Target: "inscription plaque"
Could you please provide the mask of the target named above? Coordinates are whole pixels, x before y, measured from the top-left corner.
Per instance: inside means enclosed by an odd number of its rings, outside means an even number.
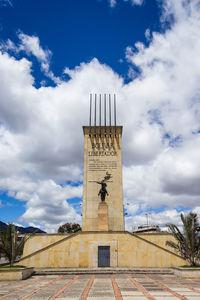
[[[97,159],[88,159],[88,171],[98,171],[96,170],[101,171],[112,170],[116,170],[117,168],[117,161],[112,160],[108,161]]]

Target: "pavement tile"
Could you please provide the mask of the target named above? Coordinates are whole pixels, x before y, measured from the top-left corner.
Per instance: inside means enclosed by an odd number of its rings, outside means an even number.
[[[144,288],[148,291],[163,291],[163,289],[159,288]]]
[[[192,291],[187,292],[185,291],[183,292],[179,292],[179,294],[183,295],[188,296],[192,295],[199,296],[199,300],[200,298],[200,294]]]
[[[28,296],[30,297],[26,298],[26,300],[37,300],[35,299],[40,300],[48,300],[49,298],[49,296],[37,296],[37,298],[32,296]]]
[[[91,296],[87,297],[87,300],[115,300],[115,297],[101,297],[103,296],[99,297],[89,297]]]
[[[127,296],[123,296],[123,298],[121,299],[126,300],[147,300],[148,298],[144,296],[140,297],[136,296],[137,297],[134,297],[130,296],[132,297]]]
[[[4,297],[1,297],[1,299],[6,300],[17,300],[18,298],[18,296],[8,295]]]
[[[123,296],[130,295],[145,295],[141,292],[137,292],[139,291],[134,292],[128,291],[129,292],[121,291],[120,291]]]
[[[138,291],[138,289],[136,288],[120,288],[121,291]]]
[[[188,296],[187,295],[187,299],[194,300],[199,300],[200,299],[199,296],[190,296],[192,297]]]
[[[156,296],[158,297],[153,297],[157,300],[176,300],[174,299],[178,300],[179,298],[173,296],[171,297],[164,297],[160,296],[162,297]]]
[[[79,297],[58,297],[55,299],[62,300],[78,300],[81,298]],[[29,300],[29,299],[28,298],[28,300]]]
[[[33,282],[43,277],[35,276],[23,281],[19,282],[14,281],[12,282],[5,281],[0,283],[0,300],[16,300],[40,288],[42,289],[37,292],[26,298],[28,300],[47,300],[58,291],[62,289],[65,285],[73,279],[74,275],[63,276],[59,281],[53,283],[48,286],[43,288],[44,286],[59,276],[48,275],[40,281]],[[187,299],[200,300],[200,293],[191,290],[190,288],[193,288],[200,292],[200,280],[181,280],[175,276],[165,277],[160,275],[158,276],[151,276],[151,278],[162,284],[181,295],[184,295]],[[95,275],[95,278],[88,295],[87,300],[113,300],[117,299],[114,294],[114,291],[110,275]],[[123,275],[113,274],[114,278],[121,294],[121,298],[124,300],[145,300],[149,299],[127,278],[128,274],[121,274]],[[180,300],[169,292],[161,288],[158,284],[151,282],[143,276],[139,276],[131,275],[143,288],[149,292],[149,294],[157,300]],[[55,299],[62,300],[79,300],[89,281],[91,276],[90,275],[84,276],[80,275],[78,279],[61,294]],[[177,281],[175,283],[170,281],[171,280]],[[5,294],[10,292],[10,294],[6,295]],[[17,290],[12,292],[15,288]],[[181,286],[182,283],[185,286]]]
[[[178,291],[192,291],[188,288],[175,287],[177,288],[173,289],[173,290]],[[172,288],[171,287],[171,289],[172,289]]]
[[[166,295],[170,296],[173,295],[169,292],[165,291],[152,291],[150,294],[153,296],[162,296],[160,295],[166,296]]]
[[[102,297],[100,298],[109,297],[114,297],[114,293],[102,294],[104,293],[93,293],[95,294],[91,294],[87,297]]]

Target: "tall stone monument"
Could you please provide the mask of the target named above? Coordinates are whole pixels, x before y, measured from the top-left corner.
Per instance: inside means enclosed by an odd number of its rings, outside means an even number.
[[[112,100],[110,95],[95,95],[94,99],[90,98],[90,119],[89,126],[83,126],[84,138],[84,171],[83,194],[82,221],[82,231],[71,234],[36,234],[26,241],[21,264],[38,268],[77,268],[118,267],[127,268],[148,267],[152,268],[173,267],[186,264],[186,261],[176,253],[172,252],[166,245],[166,241],[172,236],[165,232],[142,234],[144,233],[133,234],[124,230],[123,196],[122,187],[121,136],[122,138],[122,126],[117,126],[116,121],[116,106],[115,95]]]
[[[82,231],[124,231],[123,195],[122,182],[122,165],[121,148],[122,126],[116,126],[116,100],[114,94],[114,102],[110,95],[104,95],[104,97],[95,95],[93,100],[91,94],[90,99],[90,119],[89,126],[83,126],[84,140],[84,169],[83,192],[82,221]],[[92,112],[92,104],[94,104],[93,114]],[[97,114],[98,116],[98,125],[97,122]]]

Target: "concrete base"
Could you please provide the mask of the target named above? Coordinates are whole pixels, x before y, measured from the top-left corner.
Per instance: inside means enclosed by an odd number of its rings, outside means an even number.
[[[14,280],[16,281],[26,279],[32,275],[34,271],[34,268],[32,267],[28,268],[15,268],[17,269],[11,268],[4,268],[0,269],[0,281],[10,281]]]
[[[200,276],[200,268],[186,268],[176,267],[178,268],[173,268],[174,274],[179,277],[184,278],[198,278],[199,280]]]
[[[106,202],[101,202],[98,207],[98,231],[108,231],[108,206]]]
[[[39,268],[35,269],[35,275],[82,275],[89,274],[87,275],[96,274],[143,274],[150,275],[148,274],[165,275],[173,275],[174,273],[173,269],[171,268],[120,268],[116,267],[117,268],[106,267],[98,268],[100,267],[96,268]]]

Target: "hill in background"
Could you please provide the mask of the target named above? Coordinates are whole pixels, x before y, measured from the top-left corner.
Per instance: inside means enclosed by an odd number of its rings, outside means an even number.
[[[38,228],[32,227],[27,227],[15,226],[16,231],[17,231],[23,234],[28,233],[34,233],[32,232],[41,233],[47,233]],[[7,230],[7,226],[9,226],[5,223],[0,221],[0,231],[5,231]]]

